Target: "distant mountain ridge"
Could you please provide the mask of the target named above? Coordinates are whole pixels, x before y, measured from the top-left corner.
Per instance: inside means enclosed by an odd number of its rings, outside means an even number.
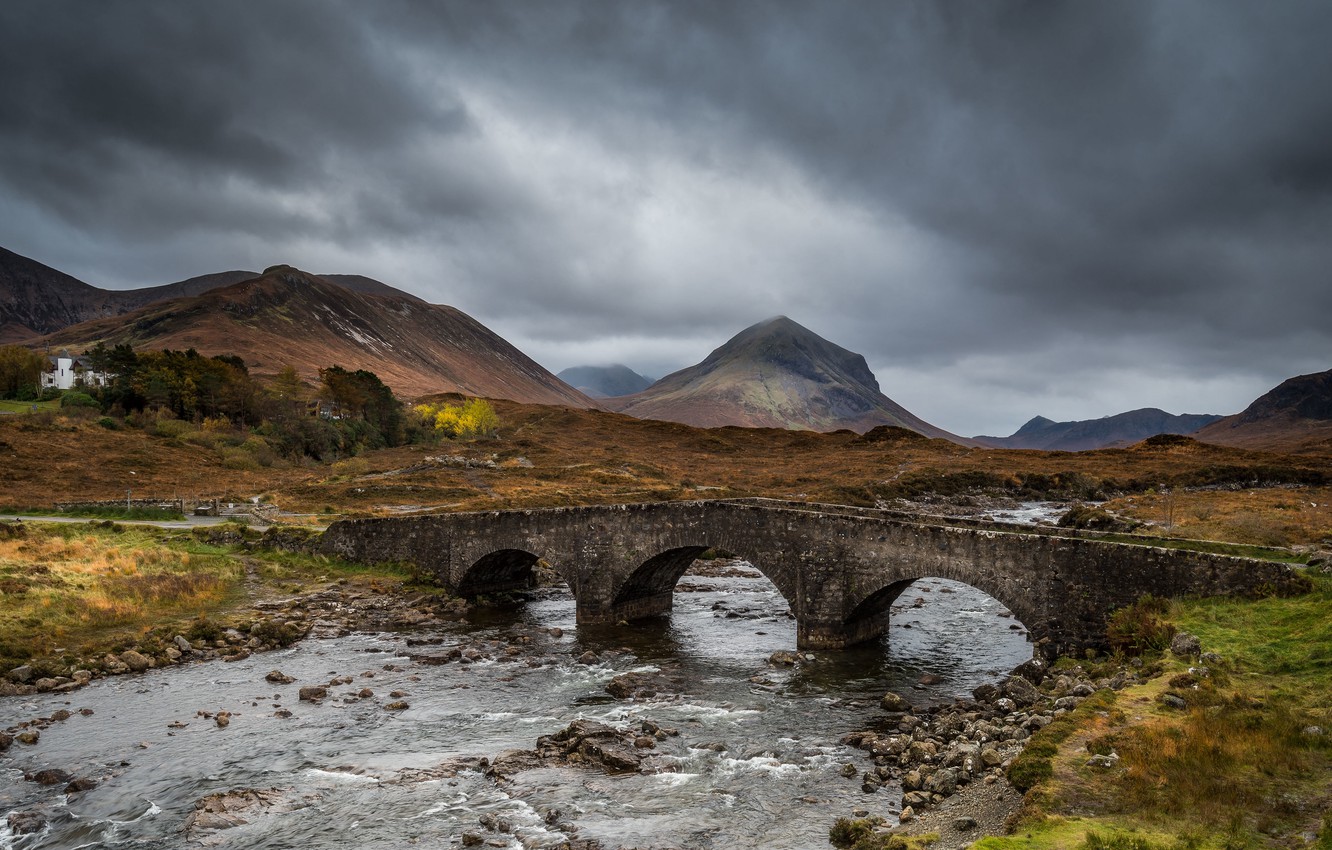
[[[1241,412],[1208,425],[1193,435],[1199,441],[1246,448],[1291,451],[1332,449],[1332,370],[1289,378],[1257,399]]]
[[[235,270],[206,275],[164,285],[127,290],[109,290],[101,289],[15,252],[0,247],[0,342],[19,342],[89,320],[125,314],[149,304],[174,298],[191,296],[257,276],[255,272]]]
[[[825,431],[848,429],[863,433],[879,425],[893,425],[967,445],[971,442],[923,421],[880,392],[878,383],[863,357],[834,344],[783,315],[749,327],[712,352],[703,362],[666,376],[642,392],[606,402],[619,411],[640,418],[673,421],[701,427],[732,425]]]
[[[652,381],[620,363],[607,366],[581,366],[571,367],[558,373],[557,377],[592,398],[603,398],[623,396],[639,392],[651,385]]]
[[[979,444],[995,448],[1065,451],[1080,451],[1129,445],[1159,434],[1189,434],[1223,417],[1211,414],[1187,414],[1173,415],[1157,408],[1143,408],[1093,420],[1058,422],[1040,416],[1034,417],[1009,437],[977,436],[973,438]]]
[[[567,385],[476,320],[453,307],[430,304],[372,279],[355,276],[320,277],[289,266],[274,266],[257,276],[224,286],[213,286],[198,294],[155,302],[133,311],[79,323],[42,337],[26,340],[26,344],[74,348],[127,343],[136,348],[195,349],[204,354],[234,354],[243,358],[255,374],[274,374],[286,365],[294,366],[306,381],[317,382],[318,368],[334,365],[373,371],[398,394],[410,397],[444,392],[582,408],[597,404]]]

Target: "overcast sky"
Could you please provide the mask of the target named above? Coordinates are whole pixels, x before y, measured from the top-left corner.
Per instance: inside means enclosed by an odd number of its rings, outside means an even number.
[[[215,271],[289,263],[314,272],[361,273],[475,316],[550,369],[618,361],[655,377],[695,362],[747,325],[781,313],[867,358],[885,393],[930,422],[959,434],[1008,434],[1033,415],[1082,420],[1152,405],[1174,412],[1233,413],[1286,377],[1332,367],[1332,2],[1183,2],[556,2],[192,2],[4,0],[0,15],[0,245],[109,289],[158,284]]]

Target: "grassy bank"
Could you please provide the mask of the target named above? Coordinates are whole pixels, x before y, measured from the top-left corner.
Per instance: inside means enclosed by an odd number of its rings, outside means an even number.
[[[124,526],[105,521],[82,524],[0,523],[0,672],[25,663],[68,663],[75,658],[122,651],[151,634],[187,633],[201,621],[221,623],[263,598],[314,589],[340,579],[359,581],[402,581],[408,574],[389,568],[368,568],[318,556],[209,544],[207,529],[198,534],[137,526]]]
[[[3,398],[0,402],[0,414],[25,414],[37,411],[57,411],[61,408],[59,399],[44,401],[17,401]]]
[[[1332,660],[1332,576],[1315,576],[1314,591],[1298,598],[1253,600],[1213,599],[1179,601],[1167,613],[1179,629],[1199,636],[1204,651],[1217,654],[1202,663],[1167,657],[1164,673],[1146,684],[1121,691],[1110,705],[1072,713],[1036,735],[1027,751],[1043,761],[1036,769],[1022,764],[1031,786],[1014,835],[983,840],[977,846],[991,850],[1022,848],[1122,848],[1126,850],[1174,850],[1178,848],[1332,848]],[[1117,755],[1111,768],[1087,764],[1092,753]]]
[[[0,507],[0,516],[57,517],[94,519],[164,521],[183,521],[187,518],[180,511],[167,508],[149,507],[129,507],[109,505],[93,505],[65,510],[55,510],[48,508],[6,505]]]

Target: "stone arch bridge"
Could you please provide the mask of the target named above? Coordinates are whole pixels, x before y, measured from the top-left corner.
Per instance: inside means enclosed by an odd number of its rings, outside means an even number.
[[[536,561],[544,558],[568,583],[576,599],[578,624],[611,623],[665,614],[672,606],[673,588],[690,564],[710,547],[725,550],[747,560],[766,575],[791,605],[801,649],[841,648],[878,637],[885,631],[891,604],[913,580],[935,576],[964,582],[992,596],[1015,613],[1045,656],[1103,646],[1107,613],[1148,593],[1162,597],[1263,592],[1295,592],[1303,579],[1286,565],[1243,558],[1104,541],[1092,534],[844,507],[752,499],[674,502],[443,514],[409,518],[371,518],[336,522],[323,534],[321,552],[363,562],[408,562],[434,575],[457,594],[468,597],[531,587]]]

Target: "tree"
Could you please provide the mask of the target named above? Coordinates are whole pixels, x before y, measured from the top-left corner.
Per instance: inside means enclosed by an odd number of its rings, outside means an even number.
[[[0,397],[5,398],[34,397],[46,364],[46,359],[29,349],[16,345],[0,346]]]
[[[361,418],[372,427],[380,445],[392,446],[401,444],[405,434],[402,404],[393,395],[391,390],[372,372],[361,370],[351,372],[335,365],[320,371],[323,393],[326,399],[337,404],[347,414]]]
[[[470,399],[460,406],[445,403],[436,405],[426,404],[418,405],[413,409],[425,425],[450,438],[465,439],[495,436],[501,424],[500,419],[488,401],[479,399]]]

